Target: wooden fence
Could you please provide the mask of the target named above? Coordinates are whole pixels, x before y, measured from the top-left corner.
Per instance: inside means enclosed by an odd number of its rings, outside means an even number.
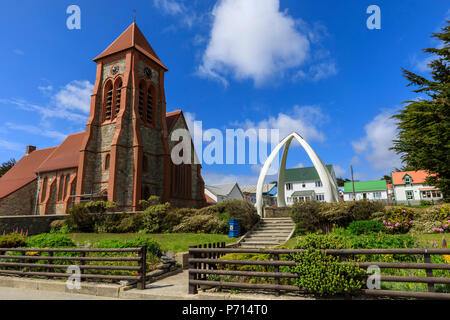
[[[60,270],[67,270],[70,264],[55,264],[54,262],[70,261],[81,270],[80,279],[116,280],[117,281],[124,280],[137,281],[137,285],[138,289],[145,289],[146,273],[146,262],[147,246],[142,246],[137,248],[120,248],[102,249],[80,248],[39,249],[23,248],[0,248],[0,275],[29,276],[36,276],[50,278],[68,278],[72,276],[72,273],[64,273]],[[113,275],[101,273],[103,271],[134,271],[135,275]],[[90,262],[110,262],[125,263],[136,262],[137,266],[123,265],[101,265]],[[112,253],[136,253],[136,256],[106,256]],[[90,270],[97,270],[96,274],[86,273]],[[62,253],[69,254],[63,256],[55,255],[55,253]],[[104,254],[102,256],[93,256],[92,253]],[[13,261],[18,259],[20,262]]]
[[[297,249],[259,249],[225,248],[224,244],[209,244],[202,246],[189,248],[189,294],[197,294],[199,286],[240,289],[273,290],[278,295],[282,291],[305,292],[297,286],[280,284],[280,279],[298,278],[298,274],[279,271],[280,266],[296,266],[296,261],[280,260],[281,255],[300,253],[306,251]],[[394,254],[411,255],[422,255],[425,263],[389,262],[363,262],[343,261],[343,263],[352,263],[364,268],[375,265],[381,269],[421,269],[426,271],[426,277],[381,275],[380,280],[386,282],[427,283],[429,292],[383,290],[367,289],[362,290],[362,295],[373,296],[399,297],[428,299],[450,299],[450,293],[443,293],[435,292],[434,284],[450,284],[450,277],[433,277],[433,270],[450,270],[450,263],[431,263],[431,255],[450,255],[450,249],[343,249],[339,250],[326,250],[326,253],[338,256],[351,258],[357,255],[390,255]],[[263,277],[275,279],[273,284],[260,284],[237,282],[211,281],[206,277],[210,275],[225,276],[241,276],[249,278],[256,278]],[[231,253],[271,254],[272,261],[250,260],[225,260],[220,258]],[[241,265],[274,266],[273,272],[219,270],[218,265]]]

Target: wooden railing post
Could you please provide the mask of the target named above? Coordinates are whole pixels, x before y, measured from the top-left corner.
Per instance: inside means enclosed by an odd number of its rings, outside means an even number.
[[[144,290],[146,286],[146,261],[147,247],[146,245],[138,247],[140,248],[140,252],[139,256],[140,260],[139,261],[139,265],[140,269],[138,274],[139,274],[140,279],[138,282],[137,288],[141,290]]]
[[[53,257],[54,256],[53,251],[49,251],[49,257]],[[53,272],[52,271],[52,268],[48,268],[45,270],[49,273]],[[48,262],[48,264],[53,264],[53,260],[51,259],[49,259]]]
[[[424,262],[427,263],[431,263],[431,256],[430,254],[426,252],[424,255]],[[428,283],[428,292],[435,292],[435,288],[434,283]],[[426,269],[426,277],[433,277],[433,270],[431,269]]]
[[[275,252],[273,260],[275,261],[279,261],[279,254]],[[276,285],[280,285],[280,278],[278,277],[275,278],[275,283]],[[274,272],[279,273],[279,267],[280,266],[276,265],[274,267]],[[276,296],[278,296],[280,295],[280,291],[278,290],[276,290],[275,293]]]
[[[191,280],[196,280],[196,274],[192,273],[191,270],[193,270],[197,269],[197,264],[192,262],[192,259],[196,258],[195,257],[194,253],[189,250],[188,256],[189,262],[189,286],[188,293],[191,294],[197,294],[198,292],[197,285],[195,284],[191,284]],[[188,248],[196,248],[196,246],[191,246]]]
[[[80,267],[83,266],[85,263],[85,261],[81,259],[80,261],[79,259],[80,270],[80,274],[83,274],[83,269]],[[86,252],[82,251],[81,253],[80,251],[80,257],[82,258],[86,257]]]

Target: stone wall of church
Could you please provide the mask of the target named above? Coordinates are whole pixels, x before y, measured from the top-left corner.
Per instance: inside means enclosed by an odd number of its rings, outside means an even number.
[[[12,216],[33,215],[34,213],[36,201],[36,197],[37,179],[29,184],[20,189],[6,197],[0,200],[0,216]]]
[[[181,207],[199,207],[203,206],[203,191],[204,193],[203,186],[197,171],[201,164],[195,164],[195,159],[196,159],[194,146],[191,149],[191,167],[192,171],[191,180],[192,181],[191,188],[192,198],[191,200],[171,199],[172,206]],[[180,117],[174,126],[172,132],[178,129],[187,129],[184,122],[181,117]],[[176,141],[172,141],[169,135],[169,151],[178,143]]]

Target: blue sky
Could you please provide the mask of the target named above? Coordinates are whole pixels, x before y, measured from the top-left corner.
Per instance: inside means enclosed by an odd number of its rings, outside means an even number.
[[[395,135],[395,125],[390,117],[406,100],[418,98],[411,91],[401,73],[401,67],[423,74],[427,73],[427,56],[420,50],[438,44],[430,38],[431,32],[437,32],[449,15],[450,6],[443,0],[350,1],[306,0],[188,0],[80,1],[26,1],[4,2],[0,11],[1,39],[0,57],[2,73],[0,92],[0,162],[23,156],[26,145],[36,145],[38,149],[58,145],[66,135],[84,130],[89,108],[89,101],[96,70],[93,59],[132,23],[133,9],[137,10],[137,24],[168,69],[165,86],[168,111],[183,109],[189,121],[200,120],[205,128],[278,128],[283,136],[294,130],[302,134],[325,162],[334,165],[338,176],[349,177],[352,163],[358,179],[375,179],[401,165],[398,157],[388,150]],[[258,167],[249,165],[203,165],[203,174],[207,183],[238,181],[242,184],[256,183]],[[366,27],[367,7],[374,4],[381,8],[381,30],[370,30]],[[68,30],[66,8],[74,3],[81,8],[81,30]],[[297,146],[289,154],[288,167],[311,165],[306,153]]]

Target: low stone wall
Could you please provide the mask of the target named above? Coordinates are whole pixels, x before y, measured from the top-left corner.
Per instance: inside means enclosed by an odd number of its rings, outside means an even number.
[[[68,216],[64,215],[50,215],[46,216],[5,216],[7,217],[0,216],[0,234],[13,232],[17,230],[20,232],[22,230],[24,233],[28,231],[28,235],[33,235],[48,232],[50,231],[50,225],[52,221],[65,219]]]
[[[265,207],[264,210],[264,217],[267,218],[287,217],[290,217],[291,208],[289,207],[281,207],[277,208],[271,207]]]

